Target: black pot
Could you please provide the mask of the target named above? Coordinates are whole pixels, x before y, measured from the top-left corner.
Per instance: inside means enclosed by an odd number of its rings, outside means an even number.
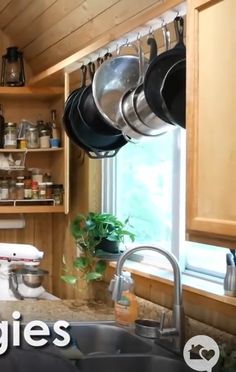
[[[98,245],[96,246],[96,250],[103,250],[103,251],[115,254],[115,253],[119,253],[119,249],[120,243],[119,241],[112,241],[105,238],[102,238],[102,239]]]

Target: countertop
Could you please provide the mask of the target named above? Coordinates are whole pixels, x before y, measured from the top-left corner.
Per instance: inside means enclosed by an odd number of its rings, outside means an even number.
[[[54,301],[48,300],[26,300],[22,301],[1,301],[0,306],[0,316],[1,320],[5,320],[12,321],[12,313],[15,311],[19,311],[22,316],[22,321],[27,322],[34,320],[55,321],[59,320],[74,321],[85,321],[108,320],[114,320],[114,309],[101,301],[95,301],[91,302],[75,300],[58,300]]]

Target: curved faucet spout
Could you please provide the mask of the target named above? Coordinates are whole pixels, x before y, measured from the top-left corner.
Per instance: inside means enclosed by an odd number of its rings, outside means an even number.
[[[172,337],[173,341],[173,348],[180,353],[183,347],[184,339],[184,312],[182,304],[182,293],[181,274],[179,265],[177,260],[175,256],[171,253],[163,248],[159,247],[151,246],[137,246],[139,247],[132,248],[125,252],[120,258],[117,264],[115,280],[112,284],[113,294],[113,300],[118,300],[121,294],[122,280],[122,268],[127,258],[133,254],[139,251],[147,250],[151,250],[156,252],[166,257],[170,263],[172,267],[174,275],[174,285],[173,314],[172,323],[173,328],[163,329],[159,330],[160,337]]]

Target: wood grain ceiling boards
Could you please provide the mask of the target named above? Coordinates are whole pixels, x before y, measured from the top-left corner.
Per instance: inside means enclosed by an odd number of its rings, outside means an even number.
[[[15,0],[0,0],[0,27],[10,40],[23,51],[25,59],[31,67],[32,71],[36,74],[57,63],[89,44],[97,36],[108,32],[112,34],[112,29],[114,25],[118,25],[136,15],[141,13],[154,4],[164,2],[165,0],[124,0]]]

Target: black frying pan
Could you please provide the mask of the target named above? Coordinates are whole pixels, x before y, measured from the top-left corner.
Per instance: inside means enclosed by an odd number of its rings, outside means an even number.
[[[86,87],[76,93],[72,102],[70,111],[69,116],[69,120],[74,133],[77,139],[83,144],[87,147],[94,149],[98,151],[106,151],[117,150],[124,146],[127,142],[121,132],[116,130],[117,134],[105,134],[100,131],[95,131],[93,123],[88,122],[84,120],[83,113],[83,107],[82,103],[86,100],[86,93],[87,95],[91,92]],[[89,65],[91,75],[93,74],[92,69],[93,71],[92,62]]]
[[[178,16],[174,20],[176,35],[178,41],[174,48],[170,49],[155,57],[150,64],[145,75],[144,82],[144,89],[147,102],[153,112],[164,121],[172,124],[176,124],[185,127],[185,105],[186,83],[186,49],[183,40],[183,33],[184,27],[183,18]],[[183,61],[179,65],[178,64],[179,61]],[[173,67],[178,65],[178,68]]]

